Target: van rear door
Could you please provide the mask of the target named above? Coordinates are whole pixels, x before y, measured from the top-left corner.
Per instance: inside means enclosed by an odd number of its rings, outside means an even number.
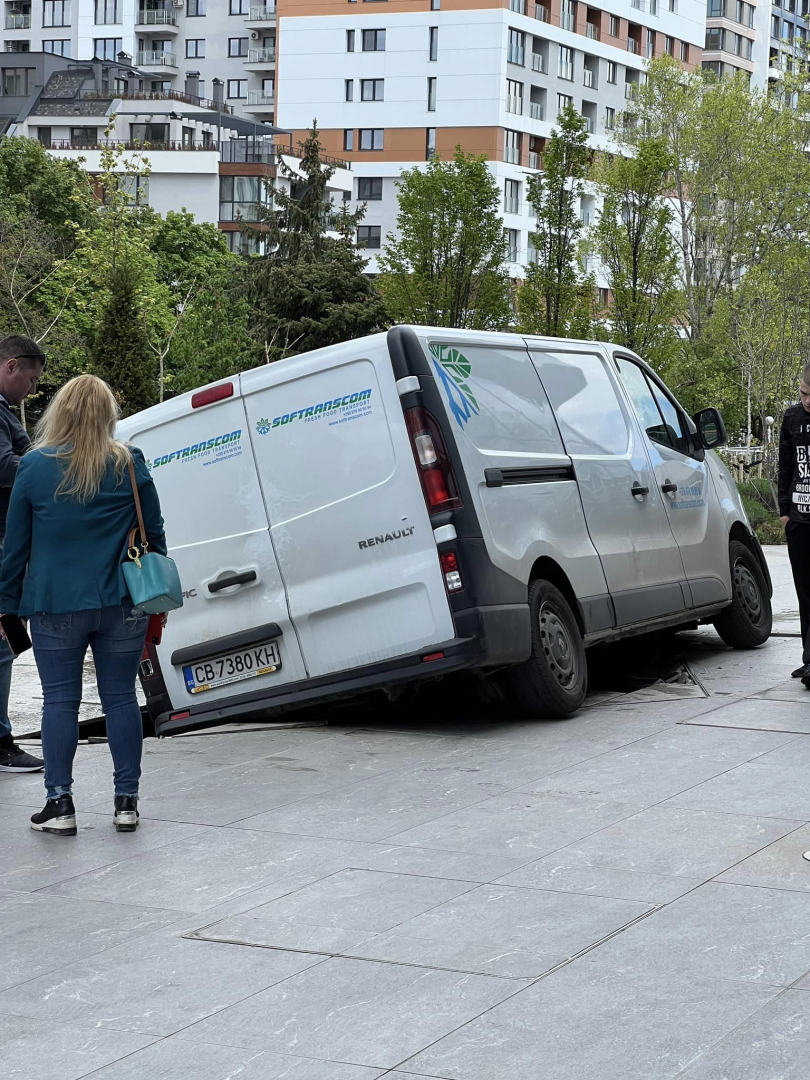
[[[379,335],[249,371],[240,377],[249,428],[273,539],[293,621],[310,677],[370,664],[452,640],[455,634],[431,523],[426,508],[384,335]]]
[[[170,554],[177,563],[184,591],[184,606],[170,616],[157,656],[172,705],[177,708],[213,697],[220,699],[306,678],[306,671],[290,618],[247,433],[244,405],[234,381],[175,399],[121,422],[119,434],[141,448],[148,460],[160,497]],[[218,400],[194,408],[191,401],[204,402],[223,394]]]

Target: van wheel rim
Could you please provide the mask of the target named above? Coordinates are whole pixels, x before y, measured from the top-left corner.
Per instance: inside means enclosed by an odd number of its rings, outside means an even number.
[[[753,573],[743,560],[736,560],[734,568],[734,589],[740,605],[748,618],[754,625],[758,625],[762,618],[762,601],[759,586]]]
[[[541,606],[539,612],[539,630],[542,647],[551,672],[562,688],[570,690],[576,686],[578,675],[577,659],[570,632],[565,620],[553,604],[547,600]]]

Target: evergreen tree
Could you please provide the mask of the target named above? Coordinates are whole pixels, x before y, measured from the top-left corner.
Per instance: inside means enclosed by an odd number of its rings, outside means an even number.
[[[109,298],[103,309],[91,354],[91,367],[95,374],[106,380],[113,389],[125,416],[149,407],[157,401],[157,361],[149,346],[142,306],[138,271],[129,261],[119,261],[111,277]]]

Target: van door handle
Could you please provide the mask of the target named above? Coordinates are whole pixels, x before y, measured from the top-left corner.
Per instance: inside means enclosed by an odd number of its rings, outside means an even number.
[[[209,583],[208,588],[209,592],[213,594],[228,588],[238,585],[249,583],[257,580],[257,575],[255,570],[251,570],[238,573],[234,573]]]
[[[678,485],[668,480],[661,486],[661,492],[668,494],[676,493],[678,490]]]
[[[645,496],[649,494],[649,487],[643,486],[636,482],[635,482],[630,489],[633,496]]]

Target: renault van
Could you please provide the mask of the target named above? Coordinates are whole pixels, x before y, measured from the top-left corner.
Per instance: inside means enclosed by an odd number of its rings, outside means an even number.
[[[713,450],[725,440],[722,417],[710,407],[690,419],[664,384],[639,356],[605,343],[402,326],[389,331],[261,367],[156,406],[121,423],[120,435],[143,449],[161,497],[170,549],[181,575],[186,603],[169,620],[161,645],[149,646],[141,666],[142,685],[158,735],[376,689],[396,693],[403,685],[467,668],[501,687],[530,717],[561,717],[579,708],[587,690],[587,650],[594,644],[667,627],[709,622],[730,646],[752,649],[766,641],[771,631],[771,578],[732,478]]]

